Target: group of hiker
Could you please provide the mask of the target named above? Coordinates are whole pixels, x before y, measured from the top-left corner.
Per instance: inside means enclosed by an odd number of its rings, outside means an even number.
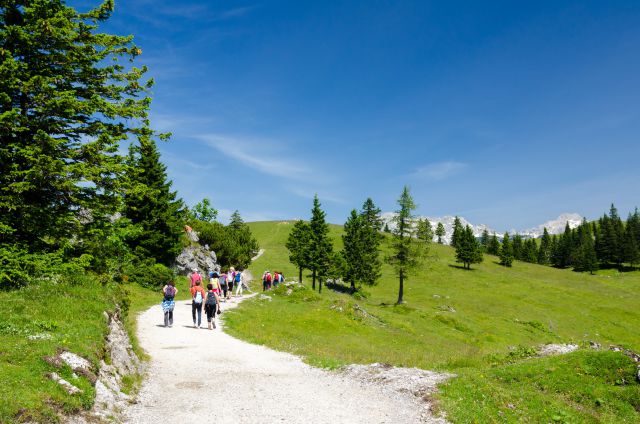
[[[273,287],[277,287],[281,283],[285,282],[285,278],[282,272],[278,271],[274,271],[273,276],[269,270],[265,270],[262,276],[263,287],[263,291],[269,290]]]
[[[216,329],[215,316],[221,314],[220,303],[232,299],[234,286],[236,288],[235,297],[242,296],[244,289],[250,291],[247,282],[242,271],[230,267],[227,272],[220,272],[210,271],[208,274],[209,279],[205,291],[203,279],[197,268],[193,268],[192,272],[189,276],[190,292],[192,300],[192,316],[194,328],[201,328],[202,320],[202,311],[204,310],[206,316],[209,329]],[[162,291],[164,296],[162,304],[164,315],[164,325],[170,327],[173,325],[173,311],[175,307],[175,297],[178,291],[173,280],[163,287]]]

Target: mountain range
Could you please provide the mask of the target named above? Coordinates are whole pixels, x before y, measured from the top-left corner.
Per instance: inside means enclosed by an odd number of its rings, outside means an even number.
[[[559,234],[563,232],[567,223],[569,224],[570,228],[575,228],[582,222],[583,218],[580,214],[574,213],[563,213],[558,218],[551,220],[532,228],[521,230],[513,230],[509,231],[510,234],[519,234],[526,238],[537,238],[543,235],[544,228],[547,228],[549,234]],[[455,216],[447,216],[441,217],[432,217],[420,216],[415,219],[428,219],[434,231],[441,221],[445,229],[445,235],[442,240],[447,244],[450,242],[453,231],[453,227]],[[460,221],[463,226],[469,225],[472,229],[475,236],[479,238],[485,229],[486,229],[490,235],[497,234],[500,238],[505,232],[495,230],[484,224],[472,224],[463,217],[459,217]],[[394,212],[385,212],[380,215],[384,225],[388,225],[390,229],[394,228],[393,218],[397,214]],[[434,235],[434,240],[438,239]]]

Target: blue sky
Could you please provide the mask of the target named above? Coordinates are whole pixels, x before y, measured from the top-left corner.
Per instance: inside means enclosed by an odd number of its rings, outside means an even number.
[[[602,215],[614,201],[623,215],[640,203],[640,1],[621,1],[316,1],[199,1],[131,0],[116,2],[116,11],[104,29],[121,34],[132,34],[144,53],[139,57],[156,80],[151,118],[156,129],[173,132],[172,142],[159,145],[175,188],[189,205],[208,196],[224,217],[237,208],[246,220],[308,218],[314,192],[318,194],[331,223],[343,223],[349,212],[370,196],[385,211],[393,210],[404,183],[410,186],[420,214],[435,216],[459,214],[475,224],[484,223],[499,230],[532,227],[565,212],[577,212],[592,218]],[[85,0],[71,4],[91,4]]]

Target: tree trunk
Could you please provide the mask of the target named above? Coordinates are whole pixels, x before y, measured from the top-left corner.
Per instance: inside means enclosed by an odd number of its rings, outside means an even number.
[[[302,284],[303,282],[302,277],[303,279],[303,268],[301,267],[299,267],[299,283]]]
[[[355,281],[351,281],[351,292],[352,294],[356,292]]]
[[[399,274],[399,291],[397,304],[401,304],[404,303],[403,298],[403,290],[404,276],[404,272],[401,270]]]
[[[323,292],[322,291],[322,278],[320,278],[318,279],[319,287],[319,293]]]
[[[316,271],[314,268],[312,271],[312,290],[315,290],[316,276]]]

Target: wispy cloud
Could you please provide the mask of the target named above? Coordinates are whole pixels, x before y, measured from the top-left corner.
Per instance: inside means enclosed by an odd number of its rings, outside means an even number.
[[[443,162],[432,163],[420,167],[410,174],[410,177],[421,180],[440,181],[462,172],[467,166],[467,164],[455,161],[445,161]]]
[[[273,141],[233,137],[211,134],[207,134],[194,137],[228,157],[239,161],[248,167],[262,173],[296,181],[314,181],[314,174],[310,165],[303,163],[301,159],[286,156],[286,150]]]
[[[238,18],[244,16],[249,12],[255,8],[255,6],[249,6],[245,7],[240,7],[232,9],[225,11],[220,14],[220,19],[227,19]]]

